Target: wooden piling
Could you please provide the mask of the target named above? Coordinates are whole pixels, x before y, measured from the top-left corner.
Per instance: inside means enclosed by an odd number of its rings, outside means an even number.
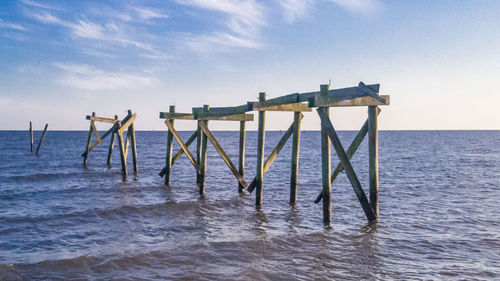
[[[294,112],[293,130],[292,149],[291,167],[290,186],[290,204],[295,205],[297,197],[298,177],[299,154],[300,140],[300,130],[301,116],[301,112]]]
[[[327,129],[322,123],[321,128],[321,138],[322,160],[322,183],[323,205],[323,222],[325,226],[329,226],[331,223],[331,182],[330,178],[331,168],[330,140],[328,139]],[[327,96],[329,91],[329,85],[320,85],[320,95]],[[320,111],[329,118],[329,107],[319,107],[317,111]]]
[[[246,135],[245,126],[245,121],[240,121],[240,125],[239,146],[239,169],[238,169],[241,176],[244,176],[245,156],[245,133]],[[238,182],[238,192],[243,192],[244,186],[242,186],[242,184]]]
[[[198,120],[197,123],[197,129],[198,137],[197,135],[196,154],[196,162],[198,165],[198,167],[201,163],[201,158],[203,139],[203,132],[201,128],[200,123],[204,121]],[[196,183],[200,188],[201,175],[201,171],[198,170],[196,174]]]
[[[111,166],[112,158],[112,152],[114,147],[115,139],[115,131],[112,131],[112,132],[109,148],[108,150],[107,163],[108,166]],[[114,118],[116,120],[118,120],[118,116],[116,114]],[[116,125],[113,125],[113,129],[115,126]]]
[[[173,135],[170,129],[168,129],[167,138],[167,149],[166,156],[165,177],[165,185],[169,186],[171,181],[171,175],[173,144]],[[170,114],[171,113],[175,113],[175,105],[171,105],[169,109]],[[174,120],[172,119],[168,119],[168,121],[170,121],[172,125],[174,124]]]
[[[200,130],[201,135],[202,133],[201,144],[200,169],[199,176],[199,194],[204,194],[205,190],[205,181],[207,165],[207,134],[203,133],[203,130]],[[204,112],[208,112],[210,107],[208,106],[210,105],[205,105],[204,104],[203,109]],[[206,127],[208,128],[208,120],[202,120],[198,122],[203,122]]]
[[[379,213],[378,198],[378,129],[377,106],[368,106],[368,125],[369,129],[368,138],[369,162],[369,184],[370,204],[377,218]]]
[[[130,137],[132,153],[132,156],[134,168],[134,172],[138,172],[137,153],[136,145],[135,130],[133,122],[129,127],[128,129],[127,136]],[[132,111],[130,110],[128,110],[128,115],[131,116],[132,116]]]
[[[32,123],[30,120],[29,132],[30,130],[30,150],[32,154],[33,152],[33,132]]]
[[[84,157],[83,164],[85,165],[87,164],[88,154],[90,150],[90,146],[92,138],[93,128],[92,124],[93,122],[92,120],[90,126],[90,127],[88,135],[86,149]],[[92,112],[92,117],[95,117],[95,112]]]
[[[264,170],[264,157],[265,135],[265,111],[259,111],[258,130],[258,139],[257,156],[256,187],[256,205],[258,206],[262,205],[262,193]],[[266,93],[262,91],[259,95],[259,102],[264,102],[266,99]]]
[[[45,135],[48,127],[48,124],[46,124],[43,132],[40,139],[36,150],[36,151],[37,156],[40,148]]]
[[[118,144],[119,146],[120,152],[120,156],[122,167],[122,173],[123,175],[127,175],[127,167],[125,151],[124,145],[122,132],[117,131]],[[121,124],[122,125],[120,121],[116,122],[118,129],[121,128]]]

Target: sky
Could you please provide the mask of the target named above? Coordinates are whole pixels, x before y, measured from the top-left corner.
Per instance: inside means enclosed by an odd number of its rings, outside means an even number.
[[[38,131],[48,122],[50,130],[87,130],[89,125],[86,115],[96,112],[96,116],[111,117],[117,114],[123,118],[128,108],[137,113],[136,130],[166,130],[166,126],[159,118],[159,112],[168,111],[169,105],[175,104],[178,112],[191,112],[191,108],[208,104],[213,107],[241,105],[258,99],[258,92],[266,92],[269,98],[297,92],[318,91],[321,84],[331,83],[331,89],[355,86],[361,81],[368,84],[380,84],[380,94],[391,95],[391,105],[383,107],[379,119],[379,130],[500,129],[500,91],[497,85],[500,73],[500,1],[476,0],[407,1],[391,0],[226,0],[118,1],[0,0],[0,112],[0,130],[26,130],[31,120]],[[367,117],[367,108],[333,108],[330,114],[336,129],[347,130],[359,129]],[[272,130],[286,130],[293,118],[290,112],[268,112],[265,128]],[[315,111],[305,114],[301,129],[318,130],[321,124]],[[210,127],[216,130],[238,130],[238,122],[212,121]],[[195,121],[178,121],[175,126],[180,130],[190,130],[196,127]],[[246,125],[249,130],[256,130],[256,121]]]

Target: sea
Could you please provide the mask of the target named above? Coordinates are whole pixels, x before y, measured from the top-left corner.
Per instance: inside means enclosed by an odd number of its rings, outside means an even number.
[[[208,162],[205,195],[199,196],[195,170],[184,154],[173,166],[171,185],[165,187],[163,178],[158,175],[165,163],[167,135],[165,131],[137,131],[138,174],[133,172],[130,152],[128,156],[128,177],[122,177],[118,146],[114,150],[111,168],[106,163],[109,138],[90,152],[87,167],[83,166],[82,153],[85,149],[88,131],[48,131],[38,155],[30,152],[28,131],[0,131],[0,280],[500,280],[500,131],[379,131],[379,220],[369,224],[344,172],[332,184],[332,225],[325,229],[322,219],[322,205],[313,203],[321,189],[321,147],[319,131],[303,131],[301,135],[298,198],[296,206],[289,205],[291,153],[291,139],[264,177],[262,207],[255,207],[255,193],[238,193],[238,183],[213,146],[208,145]],[[368,193],[368,145],[366,139],[352,158],[352,164],[366,193]],[[213,133],[236,166],[238,164],[239,132],[217,131]],[[249,131],[246,140],[245,180],[250,183],[256,172],[256,132]],[[270,131],[266,134],[265,155],[269,154],[285,132]],[[356,131],[339,131],[345,150],[355,136]],[[339,163],[338,158],[332,148],[332,169]],[[35,133],[35,149],[42,132]],[[185,141],[192,132],[180,132]],[[195,153],[194,143],[190,148]]]

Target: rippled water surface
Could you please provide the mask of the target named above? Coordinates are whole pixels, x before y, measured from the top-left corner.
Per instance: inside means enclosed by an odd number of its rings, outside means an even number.
[[[312,203],[321,189],[320,141],[318,132],[303,132],[301,142],[298,204],[294,207],[289,206],[290,144],[285,147],[265,177],[263,208],[255,209],[254,194],[238,194],[236,181],[213,147],[209,146],[206,194],[200,198],[195,183],[195,170],[184,156],[173,166],[172,186],[166,187],[158,174],[165,160],[166,132],[137,132],[140,173],[130,175],[123,181],[116,147],[111,169],[106,166],[107,143],[91,152],[87,169],[83,168],[81,155],[86,141],[86,132],[48,132],[38,157],[30,154],[28,132],[0,132],[0,280],[65,279],[115,279],[251,280],[404,279],[500,279],[500,131],[438,131],[380,132],[380,220],[370,226],[344,173],[332,185],[332,229],[324,229],[322,222],[322,205]],[[367,145],[365,141],[351,161],[363,186],[367,192]],[[255,174],[256,132],[248,132],[245,179],[250,182]],[[232,159],[237,164],[238,132],[214,132]],[[267,132],[266,137],[266,154],[270,153],[283,132]],[[339,132],[346,148],[356,132]],[[190,132],[181,132],[184,139],[189,138]],[[339,161],[332,156],[334,166]]]

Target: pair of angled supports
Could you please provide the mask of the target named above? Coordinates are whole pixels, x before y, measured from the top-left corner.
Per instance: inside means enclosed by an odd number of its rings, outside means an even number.
[[[91,116],[87,116],[86,119],[90,120],[90,126],[85,153],[81,153],[84,158],[83,162],[86,166],[90,151],[94,149],[97,145],[102,144],[103,140],[109,135],[111,135],[111,140],[109,146],[107,160],[108,167],[111,165],[112,153],[115,141],[115,135],[117,138],[120,151],[120,157],[122,168],[122,174],[127,176],[127,158],[129,146],[129,142],[131,147],[134,170],[134,172],[138,172],[138,168],[136,144],[135,131],[133,122],[136,118],[136,114],[132,114],[131,110],[128,110],[128,114],[123,120],[119,120],[117,114],[114,118],[97,117],[94,112]],[[99,134],[95,125],[95,122],[112,123],[112,127],[101,136]],[[127,129],[126,142],[124,145],[123,134]],[[91,144],[93,134],[97,140]]]

